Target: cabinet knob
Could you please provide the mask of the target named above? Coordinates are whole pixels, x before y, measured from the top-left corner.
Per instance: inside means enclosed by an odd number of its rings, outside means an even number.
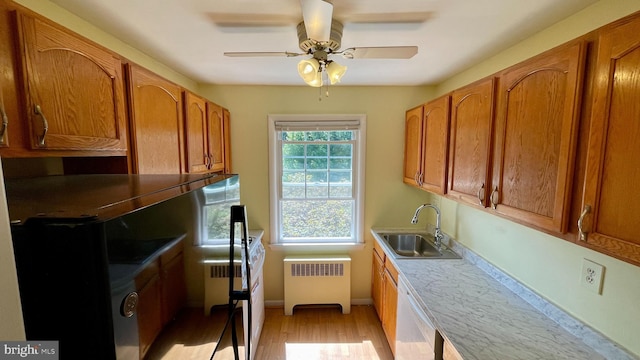
[[[43,126],[43,130],[41,136],[38,137],[38,142],[39,146],[44,146],[45,144],[45,138],[48,131],[48,122],[45,116],[42,111],[41,107],[39,105],[35,105],[34,112],[42,118]]]

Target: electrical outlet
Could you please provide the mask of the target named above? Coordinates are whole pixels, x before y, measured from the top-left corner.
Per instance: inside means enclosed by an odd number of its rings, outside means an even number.
[[[580,281],[583,286],[587,288],[591,291],[598,294],[602,294],[602,287],[604,272],[605,268],[601,265],[586,259],[583,260],[581,275]]]

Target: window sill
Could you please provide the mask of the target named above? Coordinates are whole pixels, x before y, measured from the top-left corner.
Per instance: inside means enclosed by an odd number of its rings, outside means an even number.
[[[355,250],[360,250],[364,249],[365,245],[364,243],[298,243],[294,244],[288,243],[284,244],[280,243],[270,244],[269,247],[272,251],[281,252],[288,254],[316,254],[321,253],[325,254],[338,253],[343,253]]]

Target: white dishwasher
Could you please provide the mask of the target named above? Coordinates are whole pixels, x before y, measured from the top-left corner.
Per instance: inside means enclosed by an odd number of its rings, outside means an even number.
[[[426,315],[417,303],[401,275],[398,280],[398,293],[397,316],[395,358],[397,360],[410,360],[414,359],[429,360],[438,360],[442,359],[442,338]]]

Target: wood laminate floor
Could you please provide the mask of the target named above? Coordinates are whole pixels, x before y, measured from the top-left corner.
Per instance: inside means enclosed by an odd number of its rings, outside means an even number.
[[[340,308],[331,306],[323,307],[297,306],[292,316],[285,316],[282,308],[265,308],[265,322],[254,360],[333,360],[341,359],[392,360],[393,357],[380,323],[372,306],[351,306],[351,314],[342,314]],[[189,308],[182,311],[177,319],[162,332],[147,354],[146,360],[210,359],[227,317],[226,307],[213,310],[211,317],[206,317],[201,308]],[[218,360],[234,359],[229,327],[213,359]],[[237,319],[240,359],[244,359],[241,314],[241,310]]]

